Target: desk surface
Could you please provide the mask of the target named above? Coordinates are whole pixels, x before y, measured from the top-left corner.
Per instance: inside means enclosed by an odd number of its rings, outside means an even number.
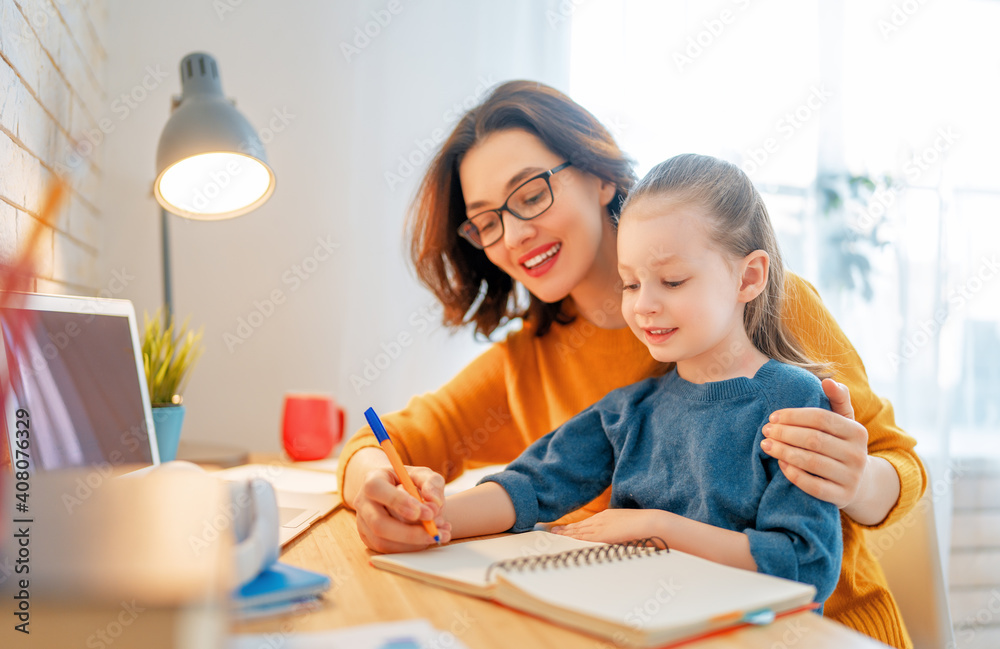
[[[296,540],[282,553],[281,561],[326,573],[331,577],[332,586],[321,609],[304,614],[239,623],[233,631],[244,633],[264,633],[326,630],[356,625],[426,617],[438,629],[450,631],[471,649],[542,648],[612,648],[611,642],[572,631],[486,601],[456,593],[374,568],[369,563],[370,553],[357,535],[353,511],[340,507]],[[685,646],[700,649],[730,649],[747,647],[800,646],[818,649],[874,649],[885,646],[814,613],[798,613],[764,627],[741,630]]]

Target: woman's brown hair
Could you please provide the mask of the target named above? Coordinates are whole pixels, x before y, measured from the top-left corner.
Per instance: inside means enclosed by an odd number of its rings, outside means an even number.
[[[740,259],[757,250],[765,251],[769,258],[768,278],[764,290],[745,306],[744,326],[748,336],[756,348],[769,358],[803,368],[822,378],[830,375],[828,366],[810,359],[781,317],[785,275],[779,246],[765,204],[748,176],[736,165],[713,157],[694,154],[681,154],[657,165],[635,185],[622,208],[622,217],[627,219],[628,207],[646,198],[669,198],[706,208],[713,218],[709,231],[710,238],[731,258]]]
[[[484,252],[459,237],[456,230],[467,217],[458,171],[465,154],[492,133],[512,129],[520,129],[535,135],[553,152],[571,162],[574,168],[615,184],[617,192],[608,207],[609,219],[614,220],[635,178],[632,163],[619,148],[608,131],[595,117],[564,94],[544,84],[528,81],[509,81],[496,86],[482,102],[463,116],[433,160],[419,188],[411,210],[407,227],[411,258],[420,281],[432,291],[443,306],[443,324],[455,328],[474,321],[476,333],[488,336],[501,325],[514,318],[522,318],[535,324],[536,335],[545,335],[553,321],[565,323],[571,320],[562,310],[562,301],[546,304],[531,294],[527,305],[518,300],[517,288],[512,278],[490,261]]]

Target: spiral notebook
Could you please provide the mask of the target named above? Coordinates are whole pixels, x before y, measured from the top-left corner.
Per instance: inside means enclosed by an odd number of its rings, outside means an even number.
[[[731,627],[773,619],[774,615],[810,607],[816,589],[809,585],[718,564],[675,550],[664,550],[661,541],[647,539],[626,544],[607,545],[582,541],[546,532],[531,532],[432,548],[414,553],[376,555],[371,558],[373,566],[442,587],[491,600],[553,622],[631,646],[659,646],[692,638]]]

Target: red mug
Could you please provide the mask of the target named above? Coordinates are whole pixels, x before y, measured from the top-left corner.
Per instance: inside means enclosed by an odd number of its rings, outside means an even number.
[[[282,422],[282,436],[284,449],[292,460],[297,461],[319,460],[327,457],[338,442],[342,439],[345,423],[345,414],[330,395],[289,393],[285,395]]]

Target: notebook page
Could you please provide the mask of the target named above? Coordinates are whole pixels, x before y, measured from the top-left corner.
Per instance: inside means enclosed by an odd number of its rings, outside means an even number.
[[[674,550],[666,553],[606,563],[521,571],[505,571],[500,578],[504,581],[495,594],[496,599],[511,606],[581,629],[608,636],[616,630],[625,632],[641,644],[655,644],[730,625],[739,620],[733,614],[769,608],[779,612],[809,603],[816,593],[812,586],[725,566]]]
[[[371,563],[377,567],[470,594],[486,597],[491,589],[485,576],[491,564],[501,560],[550,554],[600,544],[540,531],[521,533],[489,539],[457,543],[427,549],[419,552],[376,555],[371,558]]]

